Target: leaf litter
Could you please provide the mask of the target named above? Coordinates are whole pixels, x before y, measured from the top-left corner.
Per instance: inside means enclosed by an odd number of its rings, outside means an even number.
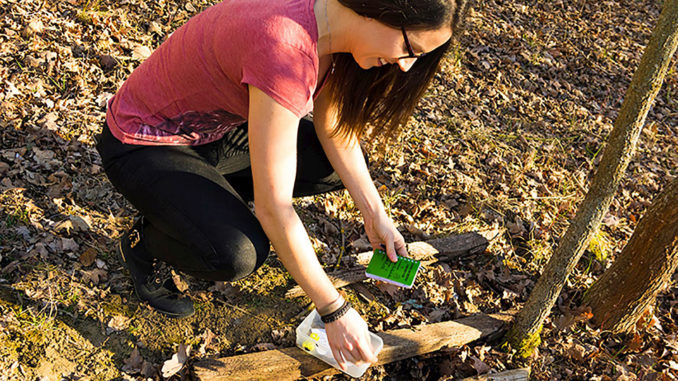
[[[282,295],[293,283],[274,255],[253,278],[230,284],[206,282],[176,274],[175,283],[202,304],[196,316],[182,321],[168,321],[139,303],[114,251],[117,240],[131,224],[135,212],[107,181],[92,142],[104,122],[105,104],[131,71],[178,26],[214,2],[70,0],[58,2],[0,0],[0,74],[4,80],[0,92],[0,365],[7,378],[113,379],[117,377],[190,378],[191,357],[225,356],[294,345],[294,328],[305,314],[306,300],[283,300]],[[458,318],[480,311],[488,313],[518,308],[526,299],[540,272],[577,208],[659,12],[659,4],[637,1],[566,2],[490,1],[476,3],[460,48],[454,48],[403,133],[394,141],[368,146],[371,172],[388,209],[408,242],[450,234],[496,229],[501,232],[484,253],[425,267],[413,289],[395,289],[371,281],[345,291],[372,329],[381,331]],[[495,349],[494,342],[469,344],[370,369],[364,379],[455,379],[530,365],[533,379],[668,380],[678,377],[678,346],[676,338],[676,278],[634,333],[617,337],[587,325],[588,313],[577,308],[579,297],[621,249],[655,194],[678,173],[677,99],[678,79],[675,60],[650,114],[636,153],[602,227],[607,243],[585,253],[546,324],[538,355],[523,362]],[[323,263],[329,269],[354,265],[354,254],[369,250],[355,205],[345,192],[300,199],[295,203]],[[607,259],[594,254],[605,250]]]

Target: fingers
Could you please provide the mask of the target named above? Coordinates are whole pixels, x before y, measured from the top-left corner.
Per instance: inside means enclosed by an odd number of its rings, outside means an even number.
[[[393,239],[386,239],[386,252],[389,259],[393,262],[397,262],[397,256]]]
[[[342,370],[346,370],[347,363],[352,363],[356,364],[367,361],[368,358],[364,357],[358,345],[351,345],[351,343],[346,343],[345,347],[337,349],[332,348],[332,352],[335,359],[339,365]]]
[[[353,350],[347,350],[346,352],[342,352],[345,356],[347,361],[356,364],[363,361],[362,356],[359,349],[358,350],[358,346],[351,346]]]
[[[325,326],[328,337],[331,350],[334,358],[341,370],[346,371],[349,363],[360,365],[366,363],[372,363],[378,361],[375,355],[372,351],[370,334],[366,323],[355,310],[349,309],[348,313],[335,322],[329,323]]]
[[[372,352],[369,343],[369,338],[365,337],[363,334],[361,338],[354,338],[350,341],[345,343],[345,347],[339,350],[339,354],[343,357],[346,362],[353,363],[357,365],[361,363],[373,363],[377,361],[377,359]]]
[[[398,233],[394,243],[397,254],[401,256],[408,257],[409,257],[409,254],[407,250],[407,246],[402,235],[399,234]]]
[[[378,360],[371,350],[370,341],[369,337],[365,338],[359,342],[361,343],[357,346],[357,350],[359,353],[359,357],[365,362],[372,363],[376,363]]]
[[[332,349],[333,356],[335,360],[338,364],[340,368],[344,371],[346,370],[346,364],[344,360],[344,358],[339,350],[334,348],[330,348]]]

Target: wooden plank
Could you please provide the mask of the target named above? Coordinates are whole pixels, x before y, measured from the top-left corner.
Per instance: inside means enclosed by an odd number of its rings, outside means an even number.
[[[460,381],[529,381],[530,372],[530,368],[520,368],[518,369],[510,370],[498,373],[488,374],[472,377],[465,378]]]
[[[441,238],[434,239],[424,242],[415,242],[408,244],[408,252],[412,258],[424,261],[424,265],[439,261],[449,260],[456,257],[481,253],[486,249],[489,243],[487,236],[497,235],[493,230],[489,232],[473,232]],[[365,269],[372,256],[372,251],[361,253],[357,255],[357,261],[359,265],[349,269],[341,270],[330,273],[328,275],[333,285],[338,288],[365,280]],[[295,286],[286,292],[285,298],[294,298],[306,295],[300,286]]]
[[[230,381],[261,380],[295,380],[301,377],[318,377],[339,373],[336,369],[294,347],[214,359],[201,360],[194,365],[194,372],[200,380]],[[420,326],[415,329],[401,329],[377,333],[384,341],[384,347],[378,356],[378,364],[384,364],[435,351],[445,347],[460,346],[496,333],[512,319],[512,314],[505,313],[489,315],[481,314],[457,320]]]
[[[327,274],[334,287],[339,288],[355,283],[360,282],[367,279],[365,272],[366,266],[361,266],[337,271]],[[305,293],[301,287],[297,285],[288,290],[285,295],[285,298],[293,298],[305,296]]]

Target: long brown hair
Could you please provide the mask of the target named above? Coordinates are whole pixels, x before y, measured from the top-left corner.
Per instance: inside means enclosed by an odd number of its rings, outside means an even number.
[[[391,137],[400,125],[404,125],[438,69],[442,59],[452,44],[450,40],[433,51],[418,59],[408,72],[401,71],[397,65],[387,65],[366,70],[360,68],[349,53],[335,54],[335,73],[327,79],[330,96],[338,111],[338,123],[333,133],[345,136],[363,136],[367,130],[368,122],[372,127],[371,137],[383,134]],[[388,26],[398,29],[404,27],[408,30],[435,30],[449,23],[453,38],[457,38],[469,7],[469,0],[337,0],[344,6],[349,8],[361,16],[372,18]]]

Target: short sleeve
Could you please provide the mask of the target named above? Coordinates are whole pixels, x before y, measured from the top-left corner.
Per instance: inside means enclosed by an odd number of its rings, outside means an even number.
[[[303,51],[293,46],[283,43],[279,43],[264,49],[258,49],[243,57],[242,66],[242,77],[241,84],[248,84],[258,88],[300,118],[309,113],[313,107],[313,93],[315,89],[317,80],[317,71],[313,59]]]

